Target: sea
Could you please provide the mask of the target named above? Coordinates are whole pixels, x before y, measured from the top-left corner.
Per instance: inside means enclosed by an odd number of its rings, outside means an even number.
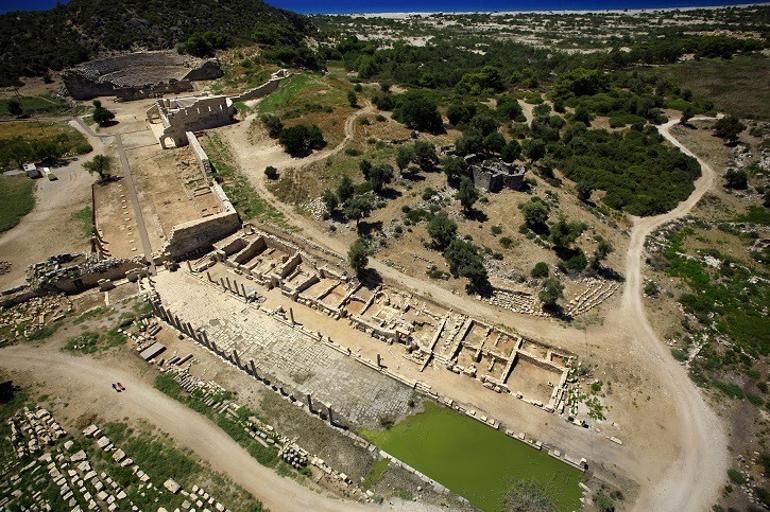
[[[470,0],[419,0],[415,1],[403,0],[266,0],[266,3],[303,14],[405,13],[422,12],[517,12],[540,11],[584,11],[665,9],[757,4],[768,2],[716,0],[633,0],[629,1],[609,0],[586,0],[570,1],[548,0],[535,1],[493,0],[476,1]],[[18,10],[34,10],[51,9],[58,0],[0,0],[0,13]]]
[[[727,2],[723,0],[633,0],[629,1],[595,0],[566,1],[552,0],[529,1],[497,0],[474,1],[470,0],[420,0],[416,1],[400,0],[267,0],[269,4],[300,13],[307,14],[406,13],[418,12],[422,13],[453,12],[517,12],[540,11],[573,11],[644,10],[726,6],[764,3],[755,1],[741,2]]]

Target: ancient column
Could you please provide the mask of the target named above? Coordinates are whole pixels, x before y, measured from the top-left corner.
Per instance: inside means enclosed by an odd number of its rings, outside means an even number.
[[[310,393],[307,393],[306,398],[308,408],[311,413],[314,412],[313,408],[312,397]]]
[[[292,325],[296,324],[295,323],[292,307],[289,307],[289,319]]]

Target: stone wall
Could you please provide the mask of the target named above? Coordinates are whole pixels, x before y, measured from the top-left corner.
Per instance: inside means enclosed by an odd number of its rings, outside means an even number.
[[[244,92],[239,95],[231,98],[235,102],[247,101],[264,97],[277,89],[280,83],[280,79],[275,80],[271,79],[271,80],[262,85],[248,91]]]
[[[166,139],[171,139],[176,147],[183,146],[189,144],[188,133],[223,126],[232,123],[235,112],[232,100],[224,96],[212,96],[169,99],[160,99],[146,111],[147,119],[151,124],[161,123],[163,127],[162,132],[157,136],[161,147],[165,149],[169,146]]]
[[[265,83],[255,88],[244,92],[237,96],[231,98],[233,102],[239,102],[252,100],[261,98],[271,93],[277,89],[281,81],[289,76],[289,71],[282,69],[271,75],[271,78]]]
[[[180,260],[189,254],[211,245],[215,242],[237,231],[240,227],[240,220],[236,211],[232,210],[201,219],[195,220],[172,227],[167,243],[162,248],[158,257],[161,261],[168,260]]]
[[[186,135],[189,143],[194,153],[204,175],[209,176],[212,174],[213,170],[212,164],[197,138],[193,132],[187,132]]]
[[[188,132],[197,145],[197,150],[193,147],[201,165],[201,171],[205,178],[210,181],[210,188],[221,204],[222,209],[221,213],[183,223],[173,227],[165,244],[158,252],[155,261],[159,263],[168,260],[179,261],[191,254],[210,247],[216,242],[231,235],[240,229],[241,223],[239,215],[219,183],[210,179],[206,172],[204,162],[209,163],[207,155],[192,133]]]

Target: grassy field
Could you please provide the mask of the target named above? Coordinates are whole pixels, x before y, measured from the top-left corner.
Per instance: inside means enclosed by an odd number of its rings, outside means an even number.
[[[217,175],[221,180],[221,184],[223,189],[241,217],[245,221],[255,219],[262,221],[285,224],[283,214],[277,210],[267,201],[260,196],[245,176],[239,171],[227,145],[217,134],[209,133],[201,138],[201,142],[210,158]]]
[[[47,122],[26,121],[24,122],[14,122],[0,123],[0,169],[5,170],[20,166],[24,162],[36,162],[49,157],[57,158],[88,153],[93,149],[82,134],[67,124]]]
[[[88,206],[77,212],[72,215],[72,220],[80,224],[82,229],[82,235],[85,240],[89,240],[94,233],[94,229],[92,220],[93,216],[92,207]]]
[[[549,456],[457,412],[426,402],[426,412],[410,417],[386,431],[367,431],[362,433],[379,447],[466,498],[475,506],[486,512],[496,512],[504,509],[505,495],[517,481],[531,481],[545,492],[553,503],[555,510],[566,512],[580,509],[580,491],[578,484],[582,478],[581,472]]]
[[[225,505],[235,510],[243,510],[249,512],[258,512],[263,510],[261,504],[242,489],[221,475],[204,466],[201,461],[188,451],[177,448],[167,435],[145,429],[135,429],[121,423],[109,423],[102,426],[106,435],[128,453],[134,460],[152,479],[156,486],[171,477],[189,491],[196,485],[202,486]],[[154,493],[138,488],[136,479],[131,472],[131,468],[121,468],[112,460],[111,455],[97,449],[94,444],[88,444],[88,450],[94,458],[97,471],[106,470],[125,490],[134,503],[144,509],[157,509],[160,504],[170,510],[181,506],[185,497],[181,495],[173,496],[165,492],[156,496],[162,496],[162,500],[159,504]]]
[[[717,109],[745,118],[770,119],[770,57],[737,56],[731,59],[704,59],[687,61],[659,68],[659,72],[669,77],[679,86],[691,89],[695,96],[713,101]]]
[[[34,193],[35,187],[35,182],[24,175],[18,176],[0,176],[0,232],[8,230],[17,225],[25,215],[29,213],[33,208],[35,203]]]
[[[25,114],[61,114],[69,110],[69,106],[64,102],[53,97],[45,96],[22,96],[20,102],[22,109]],[[4,98],[0,100],[0,115],[11,115],[8,111],[8,103],[12,98]]]

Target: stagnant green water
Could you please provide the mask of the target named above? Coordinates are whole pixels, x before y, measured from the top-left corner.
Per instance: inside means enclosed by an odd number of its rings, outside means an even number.
[[[382,449],[432,478],[486,512],[504,511],[504,496],[514,480],[532,480],[541,485],[549,495],[560,512],[569,512],[580,508],[580,491],[578,485],[583,475],[580,471],[550,456],[458,412],[426,401],[425,412],[409,417],[387,431],[367,431],[362,434]]]

